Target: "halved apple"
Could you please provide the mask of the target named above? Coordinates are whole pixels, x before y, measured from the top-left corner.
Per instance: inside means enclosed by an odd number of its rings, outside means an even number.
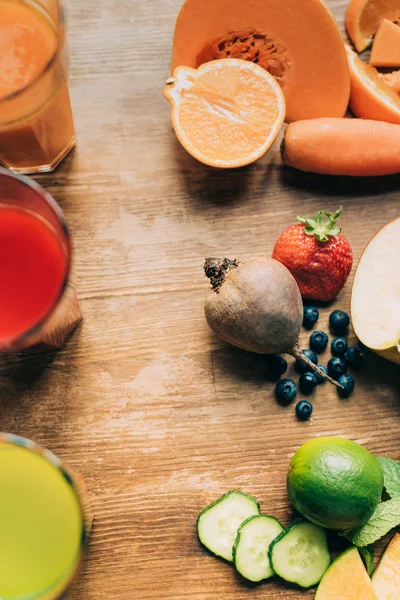
[[[356,271],[352,289],[351,308],[353,327],[358,338],[364,345],[393,362],[400,364],[400,217],[384,226],[374,237],[367,246],[362,255]]]

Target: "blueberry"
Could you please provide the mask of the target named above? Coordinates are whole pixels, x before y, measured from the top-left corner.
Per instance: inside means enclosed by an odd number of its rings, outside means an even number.
[[[279,402],[285,405],[289,404],[297,395],[297,388],[296,384],[293,380],[286,378],[279,380],[276,386],[275,391],[276,397]]]
[[[336,310],[331,313],[329,319],[329,323],[333,330],[339,333],[346,331],[350,323],[350,319],[349,315],[345,312],[340,310]]]
[[[295,364],[295,368],[298,373],[302,374],[308,371],[309,371],[310,367],[306,364],[298,359],[297,359]],[[318,362],[318,358],[316,354],[313,350],[304,349],[302,352],[308,359],[316,365]]]
[[[348,343],[346,339],[343,337],[337,337],[332,340],[331,345],[331,349],[332,355],[337,356],[344,356],[345,353],[348,347]]]
[[[314,389],[318,384],[318,380],[316,376],[313,372],[307,372],[300,376],[299,383],[299,388],[302,393],[307,395],[312,393]]]
[[[310,347],[314,352],[318,353],[322,353],[326,349],[328,342],[328,337],[326,333],[322,331],[314,331],[310,337]]]
[[[337,379],[346,372],[347,365],[345,360],[341,357],[332,357],[328,362],[328,373],[333,379]]]
[[[342,397],[348,397],[353,392],[355,384],[353,377],[347,374],[342,374],[338,379],[338,383],[342,385],[344,389],[339,389],[339,395]]]
[[[304,421],[308,420],[310,417],[312,413],[313,408],[311,403],[309,401],[303,400],[299,402],[298,402],[296,406],[296,415],[299,420]]]
[[[348,347],[344,355],[344,357],[348,364],[354,367],[358,365],[360,361],[361,351],[358,347],[354,346],[350,346],[352,347]]]
[[[281,376],[286,372],[287,368],[287,361],[282,357],[278,355],[268,355],[266,362],[266,375],[268,380],[273,381],[278,381]]]
[[[310,329],[314,326],[317,321],[319,317],[319,312],[317,308],[313,306],[304,306],[303,315],[303,325],[305,328]]]
[[[320,374],[316,373],[315,374],[318,384],[322,384],[326,382],[326,378],[325,380]],[[327,376],[328,374],[328,370],[326,366],[322,365],[318,365],[319,369],[323,371]]]

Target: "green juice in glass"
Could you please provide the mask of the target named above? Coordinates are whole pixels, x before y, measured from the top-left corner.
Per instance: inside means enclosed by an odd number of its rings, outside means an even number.
[[[0,436],[0,600],[52,600],[60,597],[76,574],[82,558],[82,541],[84,537],[85,527],[80,501],[72,480],[53,454],[41,449],[33,443],[15,436],[4,435]]]

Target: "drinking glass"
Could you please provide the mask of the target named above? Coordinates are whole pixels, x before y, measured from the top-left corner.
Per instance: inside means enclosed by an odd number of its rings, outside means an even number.
[[[68,86],[68,53],[66,37],[66,20],[62,0],[0,0],[0,163],[14,171],[25,174],[52,171],[75,145],[75,133]]]
[[[81,311],[73,285],[69,283],[72,251],[70,235],[61,208],[50,195],[34,181],[24,176],[18,175],[0,167],[0,352],[13,352],[39,345],[44,345],[56,348],[61,347],[68,336],[81,320]]]
[[[73,474],[65,464],[52,453],[28,439],[10,433],[0,433],[0,598],[7,600],[53,600],[61,598],[78,574],[85,553],[92,522],[91,510],[83,480]]]

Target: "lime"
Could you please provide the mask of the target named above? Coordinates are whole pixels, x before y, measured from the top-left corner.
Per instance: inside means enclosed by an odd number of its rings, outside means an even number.
[[[364,447],[352,441],[337,437],[321,437],[306,442],[293,456],[287,478],[287,485],[289,497],[295,508],[307,519],[326,528],[338,530],[348,530],[362,526],[372,515],[381,498],[383,487],[383,473],[378,460]]]

